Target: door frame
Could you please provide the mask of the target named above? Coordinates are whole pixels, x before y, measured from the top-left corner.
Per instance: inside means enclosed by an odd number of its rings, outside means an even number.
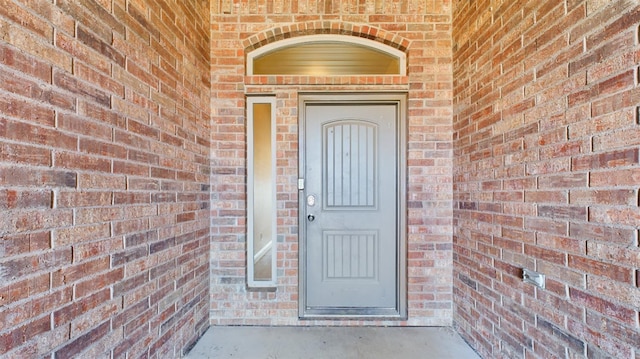
[[[299,319],[317,319],[402,320],[407,320],[407,206],[406,202],[407,170],[407,112],[407,96],[405,92],[377,92],[373,93],[299,93],[298,100],[299,126],[298,141],[299,152],[298,209],[298,252],[299,259],[298,270],[299,283],[298,295]],[[393,104],[397,107],[396,119],[397,152],[396,224],[396,306],[391,314],[389,311],[377,311],[350,313],[346,311],[338,314],[328,313],[310,313],[306,311],[306,274],[307,270],[306,255],[306,232],[307,228],[305,187],[304,178],[306,171],[305,153],[306,145],[306,105],[311,104],[368,104]]]

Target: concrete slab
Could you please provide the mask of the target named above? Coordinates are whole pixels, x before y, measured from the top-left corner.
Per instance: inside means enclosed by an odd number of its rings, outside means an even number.
[[[280,327],[211,327],[187,355],[188,359],[222,358],[247,359],[374,359],[378,358],[463,359],[478,359],[479,357],[461,338],[452,328],[442,327]]]

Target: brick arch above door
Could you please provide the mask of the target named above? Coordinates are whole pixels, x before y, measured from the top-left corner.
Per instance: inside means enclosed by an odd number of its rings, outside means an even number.
[[[325,34],[351,36],[363,38],[379,42],[386,45],[404,52],[408,50],[410,44],[409,40],[393,32],[390,32],[375,26],[338,21],[311,21],[285,25],[273,28],[260,32],[249,37],[243,41],[243,46],[245,50],[245,54],[255,50],[265,45],[270,44],[285,39],[310,35]]]

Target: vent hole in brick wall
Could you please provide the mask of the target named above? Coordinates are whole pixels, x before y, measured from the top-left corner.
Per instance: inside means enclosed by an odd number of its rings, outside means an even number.
[[[542,289],[545,289],[546,285],[546,277],[544,274],[524,268],[523,269],[522,273],[523,281],[526,283],[532,284]]]

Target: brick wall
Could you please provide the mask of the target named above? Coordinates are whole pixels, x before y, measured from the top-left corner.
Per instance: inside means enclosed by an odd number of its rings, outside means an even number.
[[[139,357],[166,358],[176,356],[208,326],[209,176],[209,5],[207,1],[159,0],[124,1],[83,0],[73,1],[1,0],[0,7],[0,217],[0,357],[112,358]]]
[[[454,168],[454,319],[459,330],[484,357],[569,358],[640,358],[640,288],[639,208],[640,88],[638,84],[640,6],[635,0],[459,1],[453,2],[454,120],[455,161]],[[548,276],[545,291],[521,282],[522,268],[537,270]]]
[[[450,325],[452,316],[452,199],[451,54],[450,3],[431,0],[390,1],[374,0],[232,2],[223,0],[212,3],[212,173],[211,324],[321,325],[354,325],[362,323],[350,321],[298,321],[298,197],[297,185],[298,163],[298,91],[404,91],[408,93],[408,219],[408,322],[367,322],[365,324]],[[255,292],[246,290],[246,231],[245,94],[275,94],[277,99],[278,267],[278,285],[276,292]],[[245,76],[245,54],[258,47],[285,38],[318,33],[365,37],[385,43],[407,52],[408,58],[408,77],[343,77]]]
[[[408,95],[408,271],[409,321],[376,324],[449,325],[453,320],[466,339],[485,357],[639,357],[639,202],[640,8],[635,0],[494,1],[293,1],[241,2],[221,0],[209,2],[168,0],[0,1],[0,356],[29,357],[174,356],[190,345],[208,324],[301,324],[297,319],[297,95],[299,91],[406,91]],[[278,101],[278,291],[253,293],[245,288],[245,94],[274,93]],[[348,36],[363,36],[398,47],[408,53],[408,77],[244,77],[244,56],[248,51],[286,36],[336,32]],[[522,267],[547,273],[547,290],[539,290],[520,281]],[[362,323],[317,321],[308,324],[354,325]]]

